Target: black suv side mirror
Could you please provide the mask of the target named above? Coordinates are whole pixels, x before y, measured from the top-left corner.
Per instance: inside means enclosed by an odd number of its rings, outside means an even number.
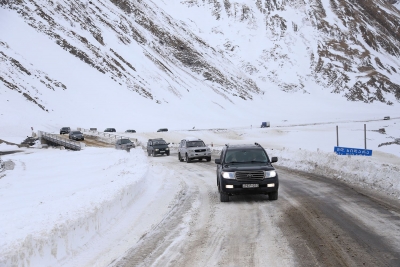
[[[215,163],[217,164],[221,164],[221,160],[219,159],[215,159]]]
[[[276,157],[272,157],[271,159],[271,163],[277,162],[278,160],[278,158]]]

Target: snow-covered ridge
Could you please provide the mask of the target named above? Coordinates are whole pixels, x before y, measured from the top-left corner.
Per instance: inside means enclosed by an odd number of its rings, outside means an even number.
[[[399,12],[386,2],[363,1],[359,3],[338,2],[334,5],[324,2],[308,3],[266,0],[241,2],[216,0],[207,2],[201,1],[164,1],[160,2],[146,1],[108,1],[46,2],[31,0],[22,5],[7,1],[2,3],[2,8],[19,14],[26,23],[55,42],[62,49],[113,80],[116,84],[158,103],[169,103],[168,99],[161,97],[160,90],[170,92],[169,98],[182,97],[182,92],[199,87],[208,87],[215,93],[229,98],[238,97],[251,100],[267,86],[289,92],[312,93],[316,88],[339,94],[353,101],[371,102],[380,101],[390,105],[399,102],[400,74],[399,56],[400,38],[395,27],[400,23]]]

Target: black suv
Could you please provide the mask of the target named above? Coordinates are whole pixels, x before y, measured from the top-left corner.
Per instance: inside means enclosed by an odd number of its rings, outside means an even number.
[[[271,161],[263,147],[257,143],[253,145],[225,145],[222,151],[219,159],[215,159],[215,163],[217,164],[217,183],[221,202],[229,202],[229,195],[248,194],[268,194],[269,200],[278,200],[278,190],[279,184],[278,175],[271,163],[278,162],[278,157],[272,157]]]
[[[69,134],[70,132],[70,127],[62,127],[60,130],[60,135],[65,134]]]
[[[147,150],[148,156],[152,155],[154,157],[158,154],[166,155],[168,156],[170,155],[170,151],[168,145],[171,143],[166,143],[166,141],[165,140],[161,138],[156,138],[158,139],[149,139],[147,143]]]
[[[103,131],[106,132],[116,132],[115,128],[107,128]]]

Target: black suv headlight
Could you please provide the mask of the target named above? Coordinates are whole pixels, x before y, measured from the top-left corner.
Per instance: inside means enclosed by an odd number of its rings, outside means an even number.
[[[226,179],[235,179],[235,172],[221,172],[222,177]]]
[[[276,177],[276,171],[274,170],[270,171],[264,171],[264,177],[267,178],[271,178]]]

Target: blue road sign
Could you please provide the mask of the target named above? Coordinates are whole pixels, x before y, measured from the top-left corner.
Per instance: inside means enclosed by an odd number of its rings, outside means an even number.
[[[350,155],[367,156],[372,156],[372,150],[355,148],[337,147],[335,145],[334,150],[334,152],[339,155]]]

